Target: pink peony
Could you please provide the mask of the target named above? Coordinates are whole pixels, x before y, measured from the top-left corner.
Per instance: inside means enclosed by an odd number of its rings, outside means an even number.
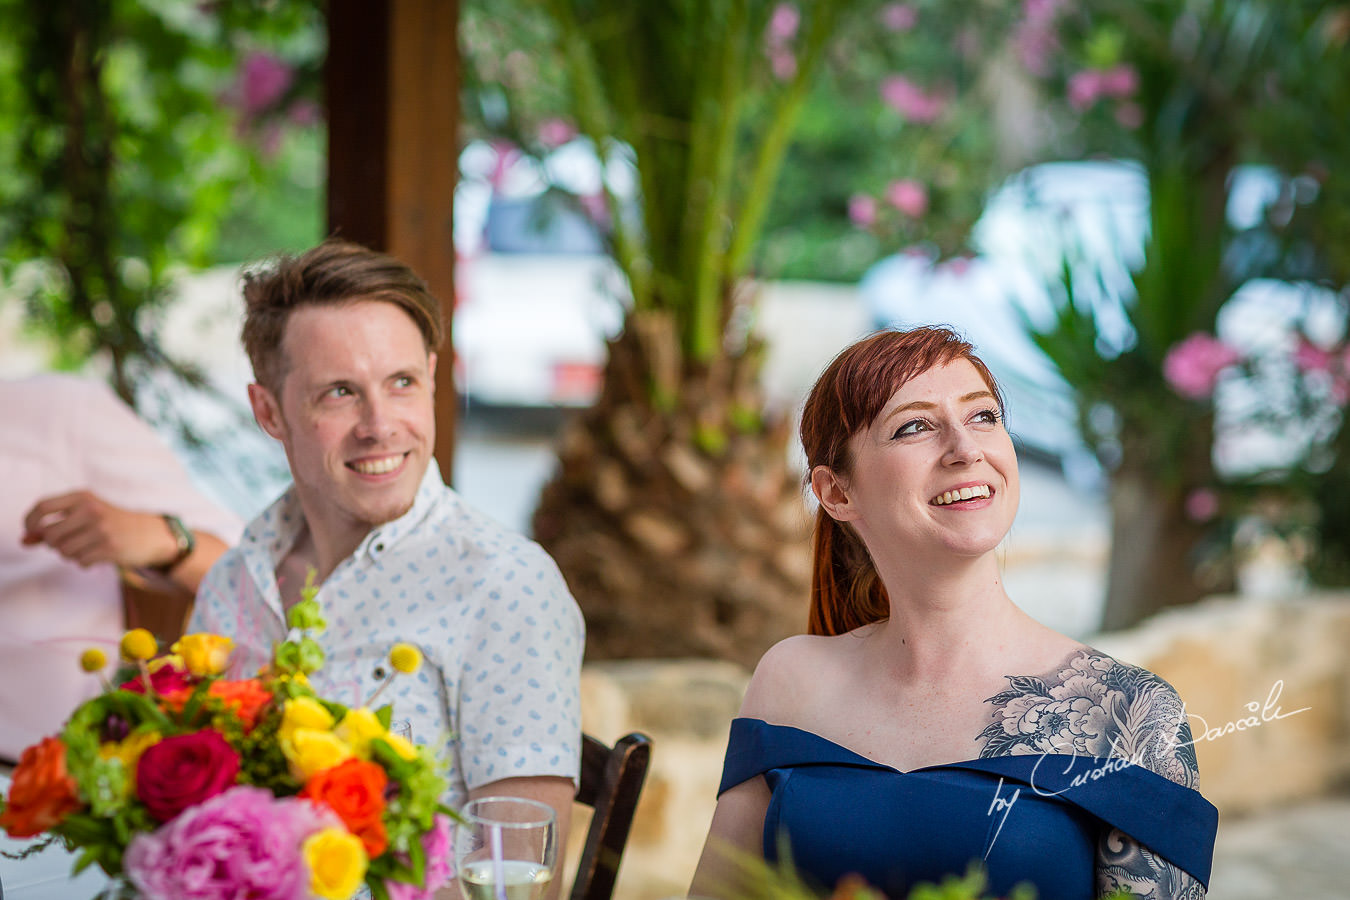
[[[880,91],[883,101],[908,120],[920,124],[930,123],[938,119],[947,107],[947,100],[936,92],[928,92],[903,76],[895,75],[883,80]]]
[[[877,216],[877,206],[875,198],[864,194],[855,194],[849,198],[848,207],[848,215],[853,224],[861,228],[866,228],[875,224]]]
[[[450,819],[443,815],[436,815],[432,830],[423,836],[423,845],[426,861],[424,876],[425,888],[398,881],[384,881],[390,900],[431,900],[437,888],[448,882],[454,867]]]
[[[911,218],[921,218],[927,211],[929,203],[928,193],[924,185],[913,179],[903,179],[891,183],[886,190],[886,198],[889,203],[905,215]]]
[[[1241,357],[1238,351],[1214,336],[1198,331],[1172,347],[1168,352],[1163,362],[1163,374],[1170,386],[1183,397],[1199,400],[1207,399],[1212,393],[1222,370],[1239,362]]]
[[[155,832],[138,834],[129,845],[124,860],[125,872],[143,900],[225,900],[244,896],[256,900],[309,900],[310,874],[300,850],[305,838],[326,827],[341,827],[335,816],[304,800],[274,798],[268,790],[250,786],[238,786],[189,809]]]

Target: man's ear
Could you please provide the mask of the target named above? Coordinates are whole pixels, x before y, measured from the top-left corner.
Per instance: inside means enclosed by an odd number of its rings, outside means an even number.
[[[812,469],[810,481],[812,490],[824,510],[837,521],[850,521],[857,518],[857,509],[852,503],[843,480],[826,465],[818,465]]]
[[[267,388],[257,383],[248,384],[248,395],[253,414],[258,424],[268,435],[277,440],[281,440],[284,433],[283,421],[278,400]]]
[[[428,354],[428,376],[430,380],[431,389],[434,396],[436,386],[435,374],[437,361],[437,355],[434,351]]]

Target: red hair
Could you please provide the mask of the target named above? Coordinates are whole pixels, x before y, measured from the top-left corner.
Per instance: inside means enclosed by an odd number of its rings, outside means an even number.
[[[870,425],[897,390],[916,375],[963,358],[974,365],[994,395],[1000,409],[1004,398],[987,366],[973,353],[973,346],[947,327],[921,327],[906,331],[880,331],[853,344],[840,353],[822,373],[808,396],[801,420],[800,435],[807,462],[807,479],[815,468],[823,465],[847,479],[851,471],[850,438]],[[822,506],[817,512],[813,540],[813,567],[808,628],[810,634],[837,635],[889,617],[889,600],[866,547],[851,526],[834,520]]]

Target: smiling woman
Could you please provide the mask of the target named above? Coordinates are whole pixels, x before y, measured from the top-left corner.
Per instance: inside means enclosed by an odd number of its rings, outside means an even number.
[[[775,859],[782,845],[790,848],[794,864],[817,883],[832,885],[849,872],[858,873],[891,896],[905,896],[916,883],[961,874],[972,862],[986,869],[992,894],[1004,896],[1018,883],[1030,882],[1041,900],[1083,900],[1119,888],[1156,898],[1202,897],[1208,878],[1218,812],[1196,792],[1196,764],[1182,703],[1170,685],[1143,669],[1123,663],[1039,624],[1013,603],[1003,586],[997,550],[1011,527],[1019,501],[1018,461],[1004,423],[999,385],[969,344],[947,328],[878,332],[848,348],[826,368],[807,400],[800,429],[818,510],[809,633],[780,642],[760,661],[732,730],[718,804],[691,894],[737,897],[744,888],[729,848]],[[1119,761],[1105,770],[1087,756]]]

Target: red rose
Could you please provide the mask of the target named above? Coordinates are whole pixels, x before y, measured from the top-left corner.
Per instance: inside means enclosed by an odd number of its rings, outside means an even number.
[[[187,670],[170,663],[162,663],[150,673],[151,686],[157,694],[164,695],[180,690],[190,690],[196,681]],[[142,675],[138,674],[135,677],[119,685],[119,689],[144,694],[145,688]]]
[[[137,764],[135,791],[152,816],[159,821],[166,822],[185,809],[218,794],[234,784],[240,765],[239,756],[220,733],[208,728],[197,732],[165,738],[144,751]]]

